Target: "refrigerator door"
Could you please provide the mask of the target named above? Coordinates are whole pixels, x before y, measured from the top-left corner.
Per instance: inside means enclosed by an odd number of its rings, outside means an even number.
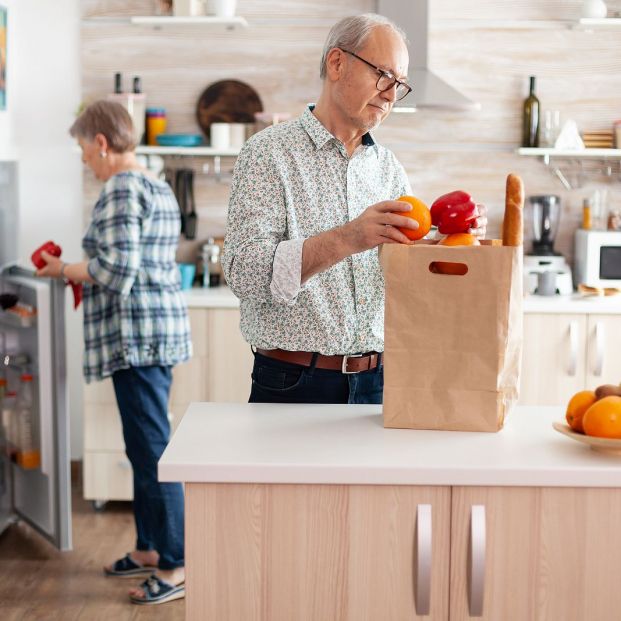
[[[3,289],[19,294],[20,302],[36,308],[36,317],[28,319],[22,319],[9,312],[0,312],[0,348],[4,348],[2,360],[9,384],[18,389],[20,374],[25,371],[34,375],[33,427],[40,454],[40,467],[27,470],[12,461],[7,464],[11,472],[10,483],[12,487],[12,510],[61,550],[71,550],[71,513],[69,435],[67,396],[64,316],[64,288],[62,282],[36,278],[33,272],[22,268],[12,267],[2,275],[1,282]]]
[[[0,268],[5,265],[16,260],[18,255],[17,248],[17,233],[19,229],[18,214],[18,203],[17,162],[13,161],[0,161]]]

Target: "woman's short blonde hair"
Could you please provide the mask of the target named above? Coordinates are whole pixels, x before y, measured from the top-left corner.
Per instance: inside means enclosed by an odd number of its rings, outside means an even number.
[[[102,134],[106,137],[110,150],[118,153],[122,153],[133,150],[136,145],[132,120],[126,109],[120,103],[104,100],[99,100],[88,106],[73,123],[69,131],[70,135],[75,138],[80,138],[91,143],[97,134]]]

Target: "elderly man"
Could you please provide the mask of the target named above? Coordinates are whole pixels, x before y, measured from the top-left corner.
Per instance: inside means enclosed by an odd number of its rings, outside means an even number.
[[[378,144],[370,132],[388,116],[395,101],[407,95],[411,89],[406,80],[409,59],[404,33],[388,19],[371,13],[343,19],[329,32],[321,61],[322,92],[316,106],[311,106],[297,119],[267,129],[253,136],[242,149],[236,164],[231,194],[223,260],[224,276],[241,303],[241,331],[255,352],[250,402],[329,403],[382,403],[383,388],[382,368],[384,285],[376,247],[384,243],[411,243],[397,227],[415,229],[418,223],[400,214],[411,207],[393,199],[412,192],[405,172],[393,153]]]

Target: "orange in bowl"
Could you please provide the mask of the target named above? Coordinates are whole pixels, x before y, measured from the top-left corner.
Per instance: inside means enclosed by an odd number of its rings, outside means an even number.
[[[573,395],[568,404],[566,412],[566,419],[569,426],[575,431],[584,433],[583,424],[583,417],[587,410],[595,403],[597,399],[594,391],[584,390]]]
[[[411,210],[407,212],[398,212],[398,214],[416,220],[420,226],[416,230],[397,227],[409,240],[418,240],[423,238],[429,231],[431,227],[431,214],[429,209],[426,204],[416,197],[408,196],[402,196],[396,201],[407,202],[412,206]]]
[[[585,434],[592,436],[617,439],[621,439],[621,397],[617,396],[609,396],[598,400],[586,410],[582,422]]]

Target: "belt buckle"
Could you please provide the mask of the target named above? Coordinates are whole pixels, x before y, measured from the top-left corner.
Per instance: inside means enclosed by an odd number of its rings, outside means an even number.
[[[363,354],[355,354],[353,355],[344,355],[343,357],[342,364],[342,368],[341,370],[343,374],[355,374],[361,372],[359,371],[348,371],[347,368],[347,362],[349,358],[359,358],[363,357]]]

